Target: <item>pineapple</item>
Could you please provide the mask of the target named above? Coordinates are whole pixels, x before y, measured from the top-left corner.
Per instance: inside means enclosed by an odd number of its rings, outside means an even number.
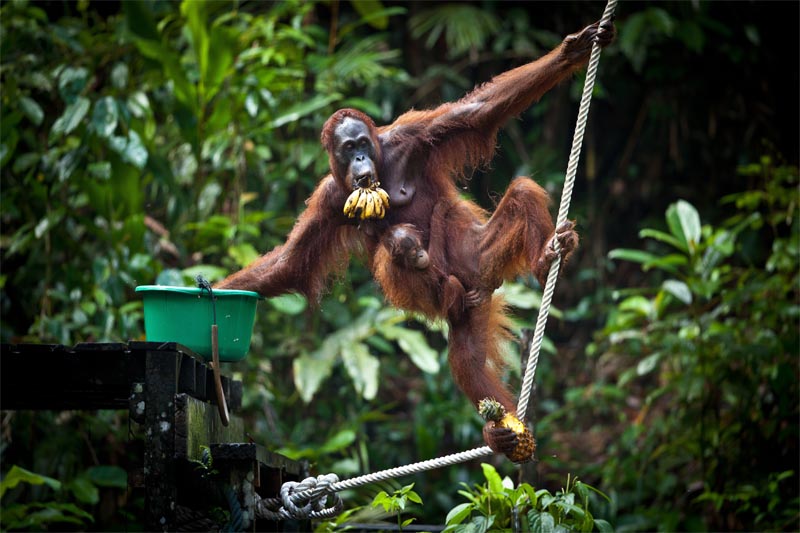
[[[507,454],[509,459],[515,463],[523,463],[531,460],[536,447],[534,439],[529,429],[513,414],[507,412],[506,410],[499,402],[492,398],[485,398],[479,402],[478,411],[481,416],[488,422],[490,421],[494,422],[496,427],[511,429],[517,435],[518,439],[517,445],[511,453]]]

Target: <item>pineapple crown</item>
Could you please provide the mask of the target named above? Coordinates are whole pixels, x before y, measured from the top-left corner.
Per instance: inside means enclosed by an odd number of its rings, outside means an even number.
[[[478,411],[481,417],[488,421],[500,421],[506,414],[506,410],[495,398],[483,398],[478,405]]]

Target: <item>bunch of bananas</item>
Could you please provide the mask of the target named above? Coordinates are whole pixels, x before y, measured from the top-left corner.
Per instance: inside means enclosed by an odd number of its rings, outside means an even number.
[[[479,414],[487,421],[494,421],[495,427],[511,429],[517,435],[518,439],[517,444],[513,451],[507,457],[515,463],[523,463],[531,460],[536,447],[535,441],[529,429],[513,414],[507,413],[504,407],[494,399],[490,398],[485,398],[479,402],[478,409]]]
[[[342,212],[349,218],[358,218],[362,220],[375,218],[382,219],[385,215],[386,211],[389,207],[389,197],[387,192],[379,187],[380,183],[376,182],[365,188],[358,188],[354,189],[347,199]]]

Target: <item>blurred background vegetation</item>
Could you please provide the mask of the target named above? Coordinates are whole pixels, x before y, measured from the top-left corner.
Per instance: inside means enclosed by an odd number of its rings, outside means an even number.
[[[617,13],[618,41],[603,53],[571,216],[577,219],[583,243],[559,283],[532,409],[539,459],[524,478],[538,488],[560,489],[570,473],[610,496],[593,500],[592,514],[620,530],[799,530],[798,399],[800,223],[798,219],[798,4],[794,2],[620,2]],[[283,240],[328,163],[317,140],[322,122],[338,107],[358,107],[385,124],[410,107],[422,108],[460,97],[477,83],[541,55],[601,15],[604,3],[323,1],[4,2],[0,8],[1,47],[0,334],[3,342],[62,343],[121,341],[143,338],[142,307],[134,286],[155,283],[184,284],[199,272],[213,280],[239,268]],[[295,295],[261,302],[250,356],[228,368],[244,381],[246,427],[255,441],[344,477],[479,446],[481,422],[449,378],[443,329],[389,308],[357,258],[316,310]],[[124,471],[136,450],[125,412],[2,412],[3,528],[134,528],[137,502],[126,500]],[[532,175],[558,200],[582,82],[582,75],[554,90],[502,131],[491,169],[474,172],[463,193],[490,209],[513,175]],[[485,481],[478,464],[467,464],[348,494],[348,506],[365,505],[380,488],[395,489],[410,482],[425,503],[412,511],[419,523],[442,524],[448,511],[460,503],[459,484]],[[539,289],[531,278],[504,286],[521,329],[534,323]],[[520,382],[518,348],[510,346],[508,380],[515,389]],[[33,486],[12,464],[47,478]],[[514,474],[512,465],[496,460],[499,473]]]

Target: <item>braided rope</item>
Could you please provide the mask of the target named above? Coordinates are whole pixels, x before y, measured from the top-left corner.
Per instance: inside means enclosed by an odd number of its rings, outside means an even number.
[[[580,103],[577,121],[558,213],[555,227],[559,228],[567,219],[572,194],[584,136],[601,50],[600,45],[596,42],[593,44]],[[525,371],[517,408],[517,416],[521,421],[525,418],[539,356],[560,266],[561,258],[559,253],[551,265],[546,281]],[[600,22],[600,28],[612,17],[618,0],[609,0]],[[557,254],[560,250],[558,240],[553,240],[554,248]]]
[[[488,456],[494,453],[487,445],[465,451],[340,481],[333,473],[316,479],[325,478],[324,483],[317,484],[315,478],[307,478],[302,483],[286,482],[281,490],[281,498],[262,499],[257,506],[257,515],[269,519],[300,518],[331,518],[341,511],[341,502],[337,494],[334,506],[325,509],[323,498],[332,493],[394,478],[453,465]],[[595,42],[592,47],[571,150],[556,225],[556,229],[566,221],[575,180],[601,50],[600,46]],[[548,317],[560,264],[560,255],[557,255],[550,268],[546,282],[526,368],[517,411],[518,418],[524,421],[543,338],[545,325]],[[610,20],[618,0],[608,0],[600,25]],[[560,252],[557,240],[553,242],[555,251]],[[307,502],[301,507],[297,506],[302,502]]]
[[[477,448],[441,457],[360,476],[341,481],[333,474],[307,478],[300,482],[287,482],[282,485],[279,498],[261,498],[256,507],[256,514],[260,517],[272,520],[320,518],[332,518],[341,512],[343,505],[338,495],[334,493],[334,504],[325,508],[327,495],[340,491],[395,478],[457,464],[492,455],[492,450],[487,446]]]
[[[343,490],[390,479],[461,463],[487,456],[494,454],[488,446],[484,446],[469,450],[407,465],[360,476],[358,477],[349,479],[333,484],[331,488],[337,490]]]

